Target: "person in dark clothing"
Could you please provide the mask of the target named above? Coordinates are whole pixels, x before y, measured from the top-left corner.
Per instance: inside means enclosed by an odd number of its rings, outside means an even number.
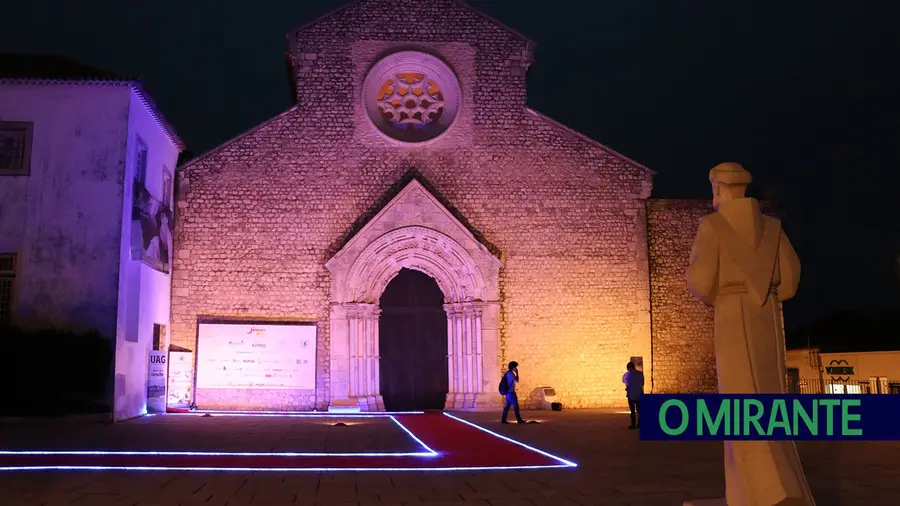
[[[626,394],[629,406],[631,422],[629,429],[640,428],[640,399],[643,392],[644,382],[644,377],[642,372],[637,370],[633,362],[629,362],[626,367],[627,370],[622,380],[626,387]]]
[[[518,363],[513,361],[508,364],[508,370],[504,376],[508,386],[508,390],[505,396],[505,402],[502,414],[501,423],[508,424],[507,417],[511,406],[513,408],[517,423],[523,423],[527,422],[521,416],[516,391],[516,385],[519,381],[518,368]]]

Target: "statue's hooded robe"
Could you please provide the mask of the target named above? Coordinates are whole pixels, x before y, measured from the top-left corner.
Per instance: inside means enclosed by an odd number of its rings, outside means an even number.
[[[761,214],[757,199],[740,198],[721,203],[715,213],[702,217],[692,251],[686,279],[691,292],[704,303],[715,308],[715,346],[719,391],[724,394],[785,393],[784,337],[779,303],[793,297],[798,289],[800,269],[799,259],[778,220]],[[790,441],[725,441],[726,502],[730,506],[770,506],[778,504],[814,505],[794,443]]]

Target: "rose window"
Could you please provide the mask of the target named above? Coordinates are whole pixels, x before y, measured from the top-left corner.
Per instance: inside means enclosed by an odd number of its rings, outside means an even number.
[[[399,73],[386,81],[378,92],[377,102],[383,117],[398,129],[422,128],[439,119],[444,107],[444,99],[439,85],[423,73],[407,73]]]
[[[410,51],[405,51],[390,55],[377,63],[368,74],[363,86],[363,104],[369,119],[380,133],[392,140],[409,143],[423,142],[434,139],[449,129],[455,119],[459,109],[461,93],[456,76],[446,64],[433,55]]]

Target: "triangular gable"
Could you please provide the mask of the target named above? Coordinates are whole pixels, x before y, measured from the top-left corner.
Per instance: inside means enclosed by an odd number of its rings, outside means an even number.
[[[345,242],[342,246],[326,263],[326,268],[344,261],[352,261],[361,253],[363,249],[379,237],[393,230],[406,227],[417,226],[434,229],[452,238],[469,252],[491,257],[498,266],[502,263],[495,252],[476,237],[476,235],[445,206],[416,178],[412,178],[382,209]]]

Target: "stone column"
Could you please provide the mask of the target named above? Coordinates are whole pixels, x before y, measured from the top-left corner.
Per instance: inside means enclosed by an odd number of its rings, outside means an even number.
[[[362,338],[360,330],[360,326],[359,311],[356,305],[350,305],[347,312],[349,333],[348,337],[349,347],[348,360],[349,358],[349,397],[354,398],[359,395],[360,388],[359,359],[361,342]]]
[[[480,374],[481,365],[476,358],[476,349],[480,347],[477,343],[477,339],[480,337],[477,326],[476,310],[473,304],[465,304],[463,307],[464,321],[464,348],[463,350],[466,373],[464,389],[464,406],[468,409],[474,408],[475,402],[475,396],[479,389],[477,379]]]
[[[348,309],[347,304],[333,303],[331,307],[330,322],[330,372],[331,396],[329,407],[342,408],[355,407],[357,403],[350,398],[350,328],[348,318]]]
[[[330,406],[342,408],[357,407],[363,411],[379,411],[384,409],[380,389],[378,345],[378,318],[380,311],[375,304],[357,303],[332,304],[331,329],[331,368],[332,398]]]
[[[479,342],[481,347],[479,362],[481,364],[479,380],[480,388],[476,395],[474,410],[487,411],[498,410],[502,408],[502,400],[497,388],[502,372],[506,368],[501,368],[500,359],[500,334],[499,330],[500,302],[479,302],[477,304],[480,332]]]
[[[462,410],[482,410],[497,409],[500,403],[498,399],[499,394],[493,394],[492,378],[496,376],[499,382],[499,333],[498,329],[499,303],[467,302],[444,304],[448,317],[448,365],[449,389],[445,405],[445,409]]]
[[[460,333],[458,327],[458,320],[460,315],[457,309],[457,304],[449,303],[443,305],[447,318],[448,360],[448,392],[445,402],[445,409],[459,409],[463,404],[463,395],[464,365],[460,358],[462,346],[460,342]]]
[[[380,392],[380,362],[379,339],[379,321],[381,310],[376,304],[360,304],[361,308],[359,315],[362,327],[363,343],[359,359],[361,376],[360,389],[357,399],[362,411],[384,411],[384,405],[383,398]]]
[[[460,358],[461,351],[460,333],[458,329],[458,321],[459,315],[457,309],[456,304],[445,304],[444,307],[447,317],[448,359],[448,392],[445,403],[445,409],[454,409],[462,405],[463,401],[462,395],[463,389],[462,384],[464,376],[463,364]]]

